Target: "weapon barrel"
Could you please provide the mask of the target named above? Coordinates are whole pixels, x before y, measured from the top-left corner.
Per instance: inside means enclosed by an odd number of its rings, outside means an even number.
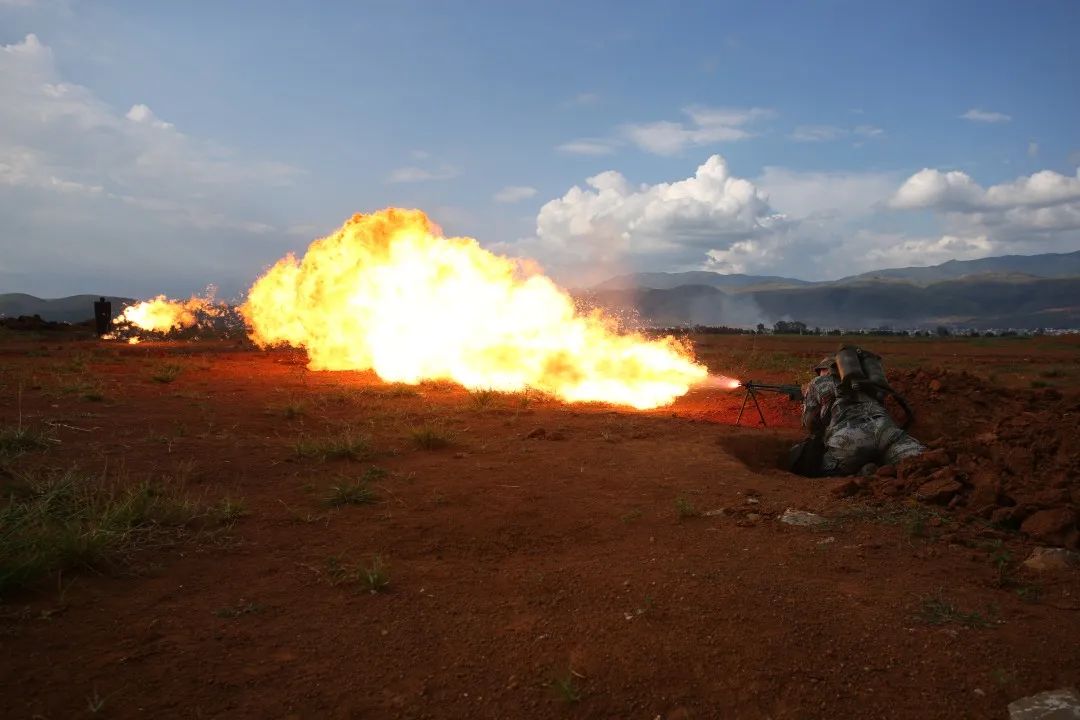
[[[745,386],[748,390],[753,391],[758,390],[788,395],[792,400],[802,400],[802,389],[799,385],[791,384],[772,384],[756,383],[752,381],[748,381]]]

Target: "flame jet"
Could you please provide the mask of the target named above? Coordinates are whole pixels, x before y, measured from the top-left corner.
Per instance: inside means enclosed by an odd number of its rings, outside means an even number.
[[[448,238],[419,210],[388,209],[367,215],[355,215],[333,234],[314,241],[301,259],[288,254],[254,283],[241,310],[253,339],[260,346],[287,345],[306,349],[312,370],[374,370],[382,380],[415,384],[426,379],[450,379],[468,388],[514,391],[532,387],[571,402],[600,401],[646,409],[667,404],[707,377],[707,369],[694,360],[688,347],[671,336],[652,341],[638,334],[621,334],[613,321],[600,313],[579,314],[569,294],[519,261],[491,254],[469,237]]]

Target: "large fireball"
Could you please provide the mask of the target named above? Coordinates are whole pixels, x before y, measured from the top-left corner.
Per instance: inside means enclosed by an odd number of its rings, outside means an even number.
[[[412,383],[427,379],[450,379],[468,388],[508,391],[536,388],[570,402],[603,401],[645,409],[667,404],[707,377],[706,367],[694,361],[688,348],[671,337],[651,341],[637,334],[620,334],[613,321],[598,313],[578,314],[571,297],[545,276],[529,271],[520,262],[489,253],[471,238],[445,238],[421,210],[389,209],[368,215],[356,215],[334,234],[313,242],[300,260],[289,254],[255,282],[241,311],[250,327],[253,340],[261,346],[286,345],[306,348],[312,370],[374,370],[383,380]]]

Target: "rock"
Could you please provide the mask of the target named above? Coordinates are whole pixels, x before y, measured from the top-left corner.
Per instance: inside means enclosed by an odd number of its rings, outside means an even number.
[[[1021,506],[1012,506],[1010,507],[1000,507],[993,511],[990,518],[992,524],[1003,527],[1018,528],[1027,516],[1026,510]]]
[[[1016,475],[1022,476],[1031,474],[1035,468],[1035,455],[1031,448],[1025,447],[1012,447],[1004,459],[1004,465]]]
[[[941,504],[946,504],[954,498],[962,489],[962,485],[949,475],[945,475],[930,480],[919,487],[916,493],[917,499],[930,503]]]
[[[1060,507],[1035,512],[1023,521],[1020,528],[1021,532],[1041,542],[1051,545],[1062,545],[1072,547],[1076,546],[1079,535],[1076,524],[1076,513],[1069,508]]]
[[[1044,508],[1053,508],[1062,505],[1067,505],[1070,501],[1069,493],[1066,489],[1047,488],[1037,492],[1029,499],[1033,504],[1038,505]]]
[[[830,488],[830,492],[833,496],[842,498],[852,496],[858,493],[860,489],[859,485],[852,479],[848,479],[837,482]]]
[[[934,378],[929,384],[929,389],[931,393],[938,393],[942,391],[943,386],[940,380]]]
[[[525,439],[534,439],[544,437],[546,434],[546,430],[542,427],[538,427],[525,435]]]
[[[1071,568],[1080,568],[1080,553],[1074,552],[1060,548],[1037,547],[1023,563],[1024,567],[1040,572],[1055,572],[1067,570]]]
[[[1001,488],[1001,481],[995,474],[987,472],[981,472],[972,476],[971,481],[973,488],[968,498],[967,507],[979,510],[988,506],[996,506]]]
[[[761,515],[757,513],[749,513],[745,515],[745,519],[751,522],[755,522],[761,519]]]
[[[877,472],[877,477],[895,477],[897,473],[895,466],[891,465],[885,465],[887,466],[880,467]]]
[[[943,448],[939,448],[924,453],[916,458],[916,463],[925,468],[936,468],[948,465],[951,461],[947,451]]]
[[[1063,688],[1022,698],[1013,702],[1008,705],[1009,720],[1080,720],[1080,696],[1074,688]]]
[[[791,525],[808,527],[821,525],[827,522],[826,518],[806,511],[796,510],[789,508],[778,518],[781,522]]]

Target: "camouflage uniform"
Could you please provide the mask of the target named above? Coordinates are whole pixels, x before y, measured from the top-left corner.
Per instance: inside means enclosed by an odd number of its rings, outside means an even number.
[[[823,434],[825,449],[821,469],[824,475],[848,475],[856,473],[868,462],[891,466],[906,457],[917,455],[925,450],[924,446],[896,425],[881,403],[865,396],[850,399],[838,396],[839,379],[834,373],[814,378],[806,389],[802,419],[803,427],[812,434]]]

